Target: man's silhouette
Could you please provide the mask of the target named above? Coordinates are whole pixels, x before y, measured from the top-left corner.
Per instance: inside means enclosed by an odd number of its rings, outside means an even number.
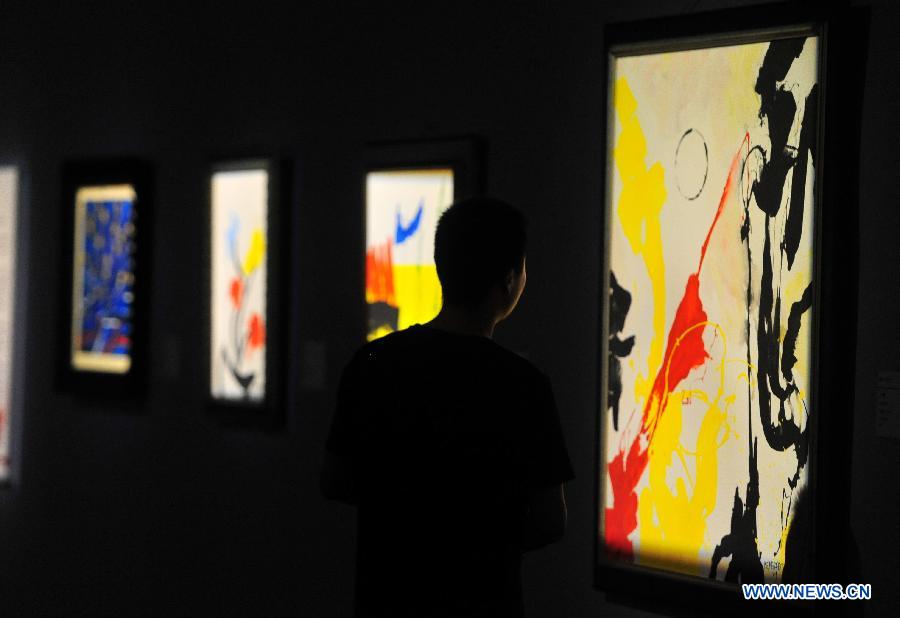
[[[321,486],[326,497],[359,505],[356,605],[358,616],[514,616],[522,614],[520,553],[561,539],[565,527],[566,513],[562,484],[573,477],[549,380],[529,362],[491,341],[495,325],[513,312],[525,285],[526,222],[520,212],[504,202],[475,197],[452,205],[440,218],[435,238],[435,260],[445,302],[438,316],[426,325],[416,325],[363,346],[344,370],[339,389],[337,408],[328,442]]]

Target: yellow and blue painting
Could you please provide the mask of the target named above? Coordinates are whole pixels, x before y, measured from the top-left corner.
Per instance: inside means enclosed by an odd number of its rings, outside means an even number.
[[[427,168],[369,172],[366,183],[366,284],[365,293],[368,311],[367,339],[373,340],[395,331],[429,321],[437,315],[441,307],[441,290],[434,261],[434,236],[439,217],[454,200],[454,183],[453,170],[448,168]]]
[[[74,254],[71,365],[75,370],[120,374],[127,373],[131,366],[133,327],[135,228],[135,191],[132,185],[113,185],[82,187],[76,192]]]

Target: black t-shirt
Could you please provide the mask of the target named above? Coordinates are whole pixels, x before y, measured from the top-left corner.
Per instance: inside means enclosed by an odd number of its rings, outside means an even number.
[[[337,410],[326,448],[351,461],[359,506],[356,600],[358,616],[501,616],[522,614],[520,567],[524,497],[529,490],[557,485],[573,477],[549,380],[529,362],[484,337],[456,334],[418,325],[364,345],[345,368],[339,388]]]

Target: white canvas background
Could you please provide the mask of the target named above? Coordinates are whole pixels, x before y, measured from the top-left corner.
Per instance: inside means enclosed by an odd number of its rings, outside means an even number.
[[[233,307],[229,292],[232,281],[238,274],[231,259],[227,240],[228,231],[234,217],[240,222],[236,239],[238,261],[243,264],[249,251],[254,230],[260,229],[267,240],[267,196],[268,174],[265,169],[216,172],[212,177],[212,273],[210,368],[211,397],[222,399],[243,399],[244,391],[231,375],[222,357],[222,348],[228,349],[233,359]],[[246,333],[247,322],[252,312],[257,312],[266,321],[267,250],[261,264],[248,280],[246,307],[239,326],[243,337]],[[255,373],[256,377],[250,385],[249,392],[250,399],[262,399],[265,395],[265,372],[266,346],[249,353],[245,350],[242,362],[237,367],[241,373]]]
[[[384,171],[368,173],[366,181],[366,249],[386,243],[389,239],[394,244],[396,225],[396,213],[399,208],[403,225],[409,225],[417,211],[420,200],[424,200],[423,218],[418,233],[399,246],[395,245],[392,250],[393,264],[398,265],[433,265],[434,234],[440,214],[453,202],[453,172],[449,169],[424,169],[418,170]]]

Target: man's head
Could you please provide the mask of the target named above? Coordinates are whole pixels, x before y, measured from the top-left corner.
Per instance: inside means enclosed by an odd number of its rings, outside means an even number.
[[[445,304],[475,307],[493,299],[508,307],[498,306],[501,320],[515,307],[525,283],[526,219],[516,208],[502,201],[484,197],[476,197],[457,202],[445,211],[439,221],[435,237],[435,260],[438,276],[441,282]]]

